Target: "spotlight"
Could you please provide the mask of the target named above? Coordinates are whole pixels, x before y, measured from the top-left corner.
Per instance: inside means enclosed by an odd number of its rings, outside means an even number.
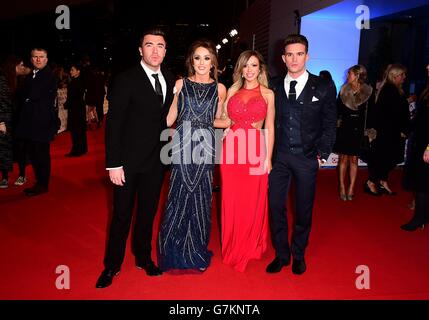
[[[229,33],[230,37],[233,37],[237,35],[238,33],[239,32],[235,29],[232,29]]]

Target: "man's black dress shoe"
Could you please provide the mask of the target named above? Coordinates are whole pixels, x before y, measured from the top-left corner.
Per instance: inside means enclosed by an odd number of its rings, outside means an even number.
[[[294,259],[292,265],[292,272],[297,275],[301,275],[302,274],[306,271],[306,266],[305,261],[303,258],[302,260]]]
[[[407,231],[415,231],[420,228],[423,230],[425,226],[425,223],[423,223],[415,219],[412,219],[412,220],[405,224],[401,225],[400,229]]]
[[[117,271],[109,269],[104,269],[97,281],[96,286],[96,288],[105,288],[111,285],[112,283],[113,277],[119,274],[119,270]]]
[[[153,261],[150,260],[146,262],[142,261],[140,261],[136,259],[136,266],[138,269],[142,269],[145,270],[147,275],[150,276],[157,276],[162,275],[162,271],[155,265]]]
[[[34,196],[42,194],[48,192],[48,188],[45,187],[37,184],[32,187],[24,189],[24,193],[29,196]]]
[[[290,260],[285,260],[278,257],[275,257],[273,261],[267,266],[266,271],[268,273],[276,273],[280,272],[283,267],[288,265],[290,264]]]

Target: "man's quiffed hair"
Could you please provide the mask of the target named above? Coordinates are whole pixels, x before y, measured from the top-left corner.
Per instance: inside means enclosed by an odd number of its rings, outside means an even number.
[[[140,45],[144,44],[143,43],[144,38],[146,35],[150,35],[161,36],[163,37],[165,42],[167,43],[166,35],[164,31],[162,29],[155,27],[154,28],[150,28],[145,30],[141,35],[140,40]]]
[[[308,41],[306,37],[302,35],[298,34],[289,34],[284,41],[284,47],[289,46],[287,45],[299,43],[304,45],[306,50],[306,54],[308,51]]]

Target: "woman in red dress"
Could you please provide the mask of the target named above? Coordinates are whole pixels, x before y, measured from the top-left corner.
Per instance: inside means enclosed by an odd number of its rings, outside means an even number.
[[[274,142],[274,93],[268,88],[267,69],[262,57],[258,52],[249,50],[242,53],[238,59],[233,76],[234,83],[228,91],[224,118],[230,119],[232,125],[225,135],[222,152],[222,161],[220,168],[222,183],[222,236],[222,255],[224,263],[232,266],[237,270],[243,272],[251,259],[260,259],[267,247],[268,227],[268,175],[271,169],[271,159]]]

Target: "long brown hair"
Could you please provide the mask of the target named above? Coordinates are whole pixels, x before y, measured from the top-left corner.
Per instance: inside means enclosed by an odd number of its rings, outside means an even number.
[[[0,67],[0,71],[2,75],[6,78],[7,83],[10,90],[11,94],[14,94],[16,90],[17,84],[17,80],[16,67],[24,60],[19,57],[11,55],[10,55],[1,63]]]
[[[193,57],[196,50],[201,47],[206,49],[210,52],[212,67],[210,70],[210,77],[217,81],[218,79],[218,62],[216,50],[213,42],[206,40],[201,39],[193,42],[190,47],[188,53],[186,60],[186,66],[188,77],[195,75],[195,71],[193,65]]]

